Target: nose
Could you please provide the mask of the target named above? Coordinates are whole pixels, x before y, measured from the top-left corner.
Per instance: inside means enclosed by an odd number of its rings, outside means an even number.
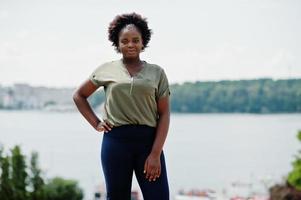
[[[129,42],[128,45],[128,47],[133,47],[134,46],[133,42]]]

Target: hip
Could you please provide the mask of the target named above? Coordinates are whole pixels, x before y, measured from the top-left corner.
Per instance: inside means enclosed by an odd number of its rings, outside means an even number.
[[[103,134],[103,139],[110,139],[127,142],[131,142],[148,143],[152,143],[155,138],[156,132],[156,128],[145,125],[123,125],[112,128],[112,130],[107,132]]]

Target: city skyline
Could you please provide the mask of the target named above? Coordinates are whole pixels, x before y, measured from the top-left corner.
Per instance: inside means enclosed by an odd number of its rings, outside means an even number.
[[[170,83],[181,83],[187,81],[211,81],[268,78],[276,79],[301,78],[301,28],[299,24],[301,17],[300,11],[301,5],[299,1],[270,0],[258,1],[239,0],[223,1],[171,1],[167,0],[151,2],[132,0],[125,4],[122,0],[104,1],[89,0],[85,1],[37,1],[31,0],[26,2],[18,1],[8,1],[2,0],[0,4],[0,22],[1,26],[0,39],[0,85],[11,85],[15,83],[25,83],[35,86],[60,87],[76,87],[89,76],[98,65],[112,60],[119,59],[121,55],[116,53],[107,38],[107,28],[110,22],[117,14],[136,12],[148,18],[149,26],[154,31],[149,46],[141,55],[141,59],[158,64],[164,68],[168,76]]]

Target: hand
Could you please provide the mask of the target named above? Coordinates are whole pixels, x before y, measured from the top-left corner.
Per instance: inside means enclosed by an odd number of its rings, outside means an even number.
[[[150,181],[155,181],[160,176],[161,172],[161,167],[160,156],[155,156],[151,154],[147,157],[147,158],[145,162],[144,168],[144,172],[146,175],[146,179],[148,179]]]
[[[106,120],[103,121],[98,123],[97,128],[96,126],[96,130],[100,132],[104,131],[106,134],[106,132],[111,131],[111,130],[113,127],[113,125],[112,125]]]

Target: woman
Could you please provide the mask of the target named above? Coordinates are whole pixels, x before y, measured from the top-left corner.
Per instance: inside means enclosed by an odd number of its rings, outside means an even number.
[[[163,146],[168,132],[170,115],[169,108],[169,87],[167,78],[163,69],[157,65],[149,63],[140,59],[140,53],[146,48],[151,36],[151,31],[148,27],[146,19],[135,13],[116,16],[109,26],[109,39],[117,51],[122,54],[122,59],[105,63],[99,66],[90,76],[75,92],[73,96],[74,101],[79,111],[93,127],[100,132],[104,132],[103,137],[101,151],[101,161],[106,183],[107,199],[112,200],[130,200],[133,171],[135,172],[136,178],[143,194],[144,200],[169,200],[169,189],[163,150]],[[87,100],[88,97],[101,86],[104,88],[106,94],[104,119],[102,120],[95,115]]]

